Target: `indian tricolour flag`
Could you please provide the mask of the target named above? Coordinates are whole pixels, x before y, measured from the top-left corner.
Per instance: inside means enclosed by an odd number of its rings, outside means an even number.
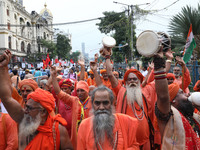
[[[188,34],[186,43],[183,54],[184,54],[183,59],[186,64],[190,59],[193,51],[193,50],[196,46],[195,39],[194,41],[194,36],[192,30],[192,25],[190,25],[190,28]]]

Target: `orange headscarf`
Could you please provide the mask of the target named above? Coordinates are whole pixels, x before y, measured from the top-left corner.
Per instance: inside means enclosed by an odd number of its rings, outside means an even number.
[[[94,74],[92,70],[91,71],[90,69],[89,74]]]
[[[35,91],[30,93],[27,98],[29,101],[29,99],[33,99],[36,102],[40,103],[48,112],[49,113],[53,112],[53,111],[55,107],[55,100],[52,94],[49,92],[39,88],[38,87]]]
[[[82,89],[86,91],[88,94],[89,92],[89,87],[87,83],[87,82],[81,80],[81,81],[78,82],[76,87],[76,91],[78,89]]]
[[[70,79],[62,79],[59,83],[59,85],[61,88],[66,87],[71,87],[72,85],[72,83]]]
[[[173,83],[168,86],[170,99],[170,102],[175,98],[178,92],[180,87],[179,87],[178,83]]]
[[[49,114],[44,124],[45,125],[40,125],[37,129],[39,132],[30,143],[26,146],[25,150],[33,150],[31,149],[39,150],[37,149],[43,150],[41,149],[55,150],[55,146],[56,146],[56,150],[59,150],[60,148],[60,139],[59,124],[60,124],[66,127],[67,123],[64,118],[62,118],[60,114],[56,115],[56,117],[53,110],[55,106],[55,100],[52,94],[47,91],[37,88],[35,91],[29,94],[27,99],[29,100],[30,98],[39,103],[47,110]],[[55,144],[54,142],[54,138],[56,139]],[[54,125],[54,127],[56,128],[52,129]],[[55,133],[55,136],[52,134]],[[54,124],[55,122],[55,126]]]
[[[101,69],[100,72],[100,74],[106,73],[106,69]]]
[[[118,75],[120,74],[116,71],[114,71],[113,74],[116,75],[114,74]]]
[[[167,78],[173,78],[175,81],[175,77],[173,73],[167,73]]]
[[[126,71],[124,75],[124,81],[125,83],[127,79],[129,74],[132,73],[133,73],[137,76],[141,83],[142,83],[142,82],[144,78],[144,76],[136,69],[130,69]]]
[[[31,87],[34,91],[35,90],[38,88],[38,85],[36,81],[32,79],[25,79],[20,82],[19,83],[19,88],[21,89],[23,85],[27,85]]]

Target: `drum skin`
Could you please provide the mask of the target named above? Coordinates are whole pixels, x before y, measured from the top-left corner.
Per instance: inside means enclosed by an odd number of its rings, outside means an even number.
[[[158,34],[150,30],[147,30],[143,32],[138,36],[136,43],[136,46],[138,53],[146,57],[150,57],[152,56],[159,51],[162,45],[161,40],[160,41]]]

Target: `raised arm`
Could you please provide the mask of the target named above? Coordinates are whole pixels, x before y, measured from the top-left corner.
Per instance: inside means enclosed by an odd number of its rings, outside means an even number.
[[[56,68],[55,66],[52,66],[50,70],[51,76],[50,77],[52,81],[53,87],[56,94],[57,96],[59,94],[61,89],[60,88],[56,78],[57,77],[57,73]]]
[[[107,57],[106,60],[106,64],[105,62],[106,66],[106,69],[109,79],[111,83],[112,87],[113,88],[117,87],[118,83],[118,81],[114,75],[112,71],[111,60],[110,62],[110,57]]]
[[[157,106],[155,109],[156,116],[158,121],[159,128],[161,133],[161,136],[163,136],[164,130],[167,123],[169,119],[170,115],[170,103],[168,89],[168,85],[166,77],[165,61],[163,57],[163,53],[161,52],[156,56],[154,56],[154,69],[155,81],[155,85],[157,96]]]
[[[0,55],[0,84],[1,82],[0,91],[0,97],[2,102],[12,119],[16,121],[18,123],[20,123],[24,116],[24,111],[23,109],[17,101],[12,98],[12,87],[8,71],[8,67],[7,67],[9,62],[11,58],[11,54],[10,51],[6,50],[3,55]]]
[[[81,66],[80,79],[81,80],[83,80],[84,82],[85,76],[85,64],[84,60],[78,60],[78,64]]]
[[[149,65],[149,69],[147,74],[145,78],[142,83],[142,87],[145,87],[148,82],[147,82],[152,70],[153,70],[154,66],[153,62],[152,61]]]
[[[172,49],[168,50],[165,54],[166,58],[167,58],[166,63],[166,73],[168,73],[170,69],[172,60],[173,60],[173,53],[175,53],[170,50]]]
[[[97,86],[103,85],[102,81],[97,71],[97,63],[93,61],[90,62],[90,67],[94,74],[94,76],[96,83]]]
[[[182,77],[183,82],[182,80],[182,86],[181,87],[184,92],[185,92],[185,89],[190,85],[191,81],[190,73],[187,67],[186,66],[185,62],[184,61],[181,57],[177,56],[176,57],[177,62],[180,66],[181,64],[182,70],[183,79]]]

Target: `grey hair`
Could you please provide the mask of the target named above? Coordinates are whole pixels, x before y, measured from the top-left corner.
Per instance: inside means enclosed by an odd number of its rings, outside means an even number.
[[[40,81],[40,85],[42,82],[45,86],[46,85],[48,81],[45,79],[44,79]]]
[[[108,91],[110,100],[111,101],[111,105],[112,103],[113,105],[114,95],[111,89],[110,89],[103,85],[102,85],[100,86],[99,86],[92,91],[91,96],[92,103],[93,103],[95,95],[96,92],[99,91]]]

